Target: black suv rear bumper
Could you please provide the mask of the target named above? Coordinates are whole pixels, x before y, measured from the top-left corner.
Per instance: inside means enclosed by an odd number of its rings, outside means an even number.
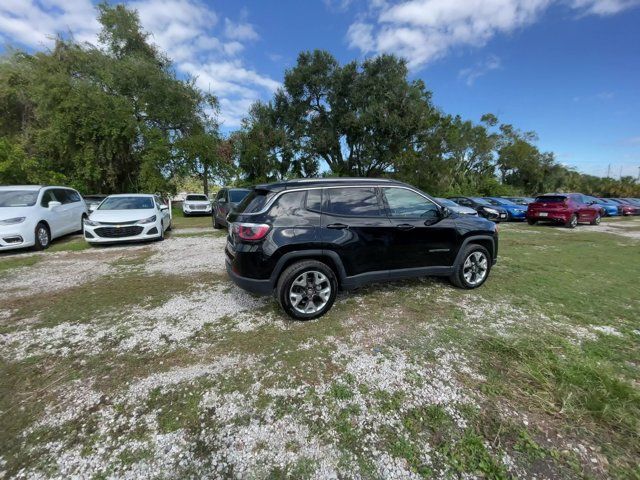
[[[268,295],[272,293],[274,286],[270,279],[263,280],[247,278],[239,275],[233,271],[230,261],[226,258],[226,269],[229,276],[234,283],[241,288],[251,293],[262,295]]]

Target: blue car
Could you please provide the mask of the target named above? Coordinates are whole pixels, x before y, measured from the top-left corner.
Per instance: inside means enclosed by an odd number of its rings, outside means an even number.
[[[618,216],[618,204],[608,199],[594,197],[592,196],[584,196],[588,201],[600,207],[602,216]]]
[[[504,198],[494,197],[483,197],[486,201],[492,204],[492,205],[501,207],[507,211],[508,217],[507,221],[522,221],[526,220],[526,216],[527,208],[525,205],[520,205],[510,200]]]

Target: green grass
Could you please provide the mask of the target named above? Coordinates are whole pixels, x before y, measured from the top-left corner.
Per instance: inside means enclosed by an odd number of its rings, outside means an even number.
[[[11,270],[23,267],[33,266],[41,260],[41,256],[31,255],[27,256],[23,255],[19,256],[12,256],[9,254],[5,254],[6,256],[0,257],[0,278]]]
[[[211,215],[207,215],[184,217],[184,215],[181,208],[174,208],[172,210],[172,225],[175,230],[178,231],[182,228],[205,228],[207,227],[212,229],[212,219]]]

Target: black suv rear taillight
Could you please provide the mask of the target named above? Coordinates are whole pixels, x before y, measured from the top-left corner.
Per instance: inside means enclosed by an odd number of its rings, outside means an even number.
[[[270,229],[270,225],[266,224],[240,223],[233,223],[233,232],[240,240],[247,241],[255,241],[262,240],[266,236]]]

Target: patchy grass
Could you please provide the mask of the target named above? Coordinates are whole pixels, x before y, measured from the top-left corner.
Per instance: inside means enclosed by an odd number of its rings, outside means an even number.
[[[33,255],[22,255],[18,256],[6,256],[0,257],[0,279],[4,275],[8,274],[11,270],[23,267],[33,266],[41,260],[41,256]]]
[[[47,252],[74,252],[86,250],[91,248],[91,245],[87,242],[84,239],[81,235],[71,235],[73,236],[68,236],[57,239],[54,240],[46,251]]]
[[[445,477],[522,478],[638,478],[640,415],[640,299],[635,291],[640,262],[639,241],[582,225],[573,232],[562,228],[501,224],[501,257],[486,286],[474,291],[458,291],[439,278],[370,286],[340,297],[331,312],[320,320],[295,323],[283,317],[275,302],[216,318],[169,349],[119,351],[107,344],[97,353],[40,354],[18,360],[5,357],[0,367],[0,456],[8,475],[57,475],[56,459],[62,455],[73,468],[61,476],[76,474],[116,476],[150,471],[163,476],[292,478],[329,477],[333,471],[368,478]],[[222,272],[200,272],[189,277],[145,274],[144,267],[151,254],[137,248],[110,262],[118,273],[64,290],[22,299],[5,299],[10,316],[0,317],[0,334],[70,322],[102,328],[121,326],[125,336],[128,324],[139,315],[135,308],[149,309],[183,296],[198,285],[213,290],[224,284],[219,300],[234,290]],[[0,275],[47,260],[46,254],[1,258]],[[210,226],[210,217],[183,218],[175,212],[176,237],[182,228]],[[178,325],[193,315],[178,304],[169,313]],[[610,220],[607,225],[624,222],[626,229],[636,229],[637,219]],[[51,425],[60,411],[73,413],[66,422]],[[88,402],[81,394],[82,385],[98,398]],[[186,235],[219,235],[213,231]],[[89,459],[101,468],[92,470]]]
[[[212,219],[211,215],[203,215],[184,217],[184,215],[181,208],[174,208],[172,210],[172,225],[174,229],[178,231],[184,228],[203,228],[207,227],[212,228]]]

